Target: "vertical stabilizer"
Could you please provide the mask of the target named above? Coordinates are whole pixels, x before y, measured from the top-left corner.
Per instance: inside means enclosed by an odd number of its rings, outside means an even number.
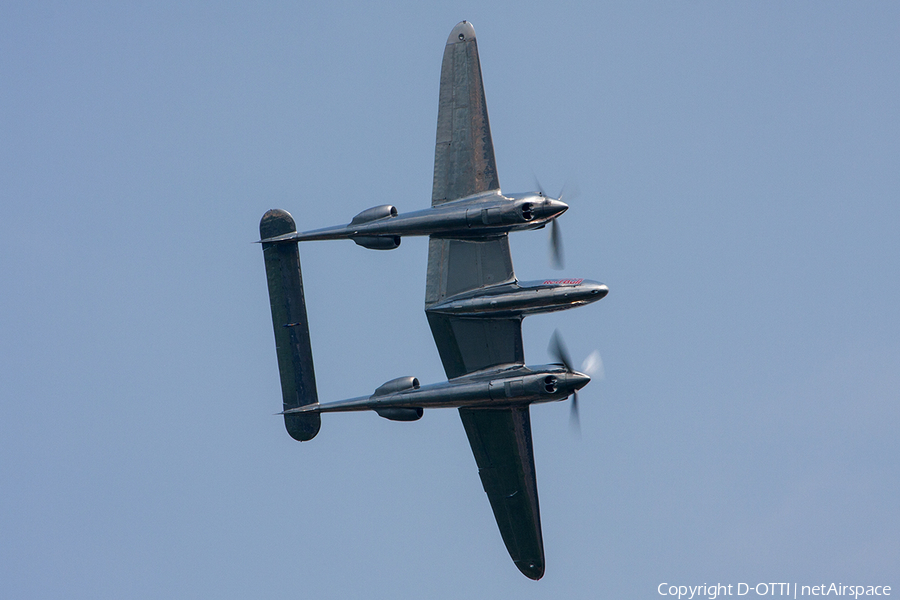
[[[318,402],[310,339],[297,243],[262,243],[263,247],[283,398],[283,406],[285,410]],[[274,208],[264,215],[260,223],[261,240],[297,231],[295,222],[288,212]],[[290,436],[299,441],[311,440],[318,433],[321,422],[319,414],[285,415],[285,426]]]

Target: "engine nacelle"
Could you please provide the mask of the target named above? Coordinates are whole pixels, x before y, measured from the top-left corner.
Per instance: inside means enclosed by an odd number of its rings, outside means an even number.
[[[398,213],[397,209],[391,205],[381,205],[363,211],[356,215],[351,221],[350,225],[366,223],[386,218],[396,217]]]
[[[387,407],[385,408],[376,408],[375,411],[378,415],[384,418],[395,421],[415,421],[420,419],[423,415],[424,410],[420,407],[414,408]]]
[[[390,394],[410,389],[419,389],[420,384],[417,378],[410,376],[405,377],[401,377],[388,381],[375,390],[373,395],[377,396]]]
[[[397,248],[401,242],[401,236],[362,236],[352,238],[355,243],[368,249],[385,250],[389,250]]]

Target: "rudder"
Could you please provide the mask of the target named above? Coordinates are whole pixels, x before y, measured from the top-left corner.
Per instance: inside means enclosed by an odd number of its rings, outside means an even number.
[[[283,405],[285,410],[318,402],[310,338],[297,243],[262,243],[263,248],[281,384],[283,395]],[[308,441],[315,437],[321,427],[320,413],[284,415],[285,427],[293,439],[300,441]],[[296,231],[295,222],[288,212],[278,209],[272,209],[263,216],[260,223],[260,237],[264,239]]]

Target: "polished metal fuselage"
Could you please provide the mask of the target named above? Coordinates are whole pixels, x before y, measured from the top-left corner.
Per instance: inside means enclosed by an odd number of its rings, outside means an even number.
[[[557,279],[510,283],[476,290],[468,293],[452,296],[427,308],[425,312],[465,316],[503,317],[520,316],[564,310],[597,301],[606,296],[609,290],[606,284],[584,279]]]
[[[429,208],[374,220],[283,235],[267,239],[262,242],[285,242],[391,236],[423,236],[432,235],[462,238],[498,235],[512,231],[541,228],[568,208],[566,204],[538,193],[504,195],[497,190],[441,204]]]
[[[427,385],[387,394],[378,394],[323,404],[311,404],[284,411],[284,414],[293,414],[374,410],[390,408],[428,408],[509,406],[516,404],[542,403],[563,400],[588,383],[591,378],[579,372],[569,371],[558,365],[546,365],[535,367],[512,365],[508,367],[473,373],[440,383]]]

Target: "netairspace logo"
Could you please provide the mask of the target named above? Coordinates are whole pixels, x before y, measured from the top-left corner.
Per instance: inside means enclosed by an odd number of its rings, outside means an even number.
[[[839,596],[852,597],[856,599],[862,596],[890,596],[891,587],[882,585],[874,586],[852,585],[844,585],[840,583],[813,585],[799,585],[795,583],[759,583],[754,585],[741,582],[736,584],[705,584],[693,586],[673,585],[666,582],[659,584],[657,590],[660,596],[672,596],[680,600],[684,599],[705,598],[713,600],[721,596],[744,596],[751,594],[758,596],[786,596],[796,598],[800,596]]]

